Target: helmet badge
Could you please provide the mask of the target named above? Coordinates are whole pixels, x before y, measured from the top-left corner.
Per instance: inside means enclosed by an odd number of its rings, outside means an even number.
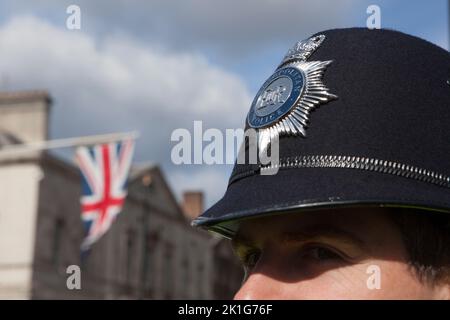
[[[285,135],[300,136],[306,137],[306,128],[308,124],[311,111],[315,109],[318,105],[326,103],[332,99],[337,99],[336,95],[329,93],[328,89],[322,82],[323,73],[332,60],[324,61],[306,61],[309,57],[320,45],[325,39],[325,35],[319,35],[296,43],[287,53],[274,73],[267,79],[258,92],[252,103],[247,119],[248,125],[253,128],[258,130],[258,138],[260,151],[264,151],[275,136]]]

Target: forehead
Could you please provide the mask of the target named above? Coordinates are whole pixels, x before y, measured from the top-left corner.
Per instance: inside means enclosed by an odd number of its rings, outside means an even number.
[[[240,224],[239,228],[234,240],[243,239],[250,241],[256,241],[257,239],[270,238],[275,239],[277,235],[300,233],[314,235],[320,235],[323,233],[330,236],[349,235],[353,235],[366,241],[371,241],[378,240],[387,234],[398,232],[389,218],[388,210],[381,208],[368,208],[335,209],[331,210],[321,210],[305,212],[288,213],[265,217],[249,219],[244,221]]]

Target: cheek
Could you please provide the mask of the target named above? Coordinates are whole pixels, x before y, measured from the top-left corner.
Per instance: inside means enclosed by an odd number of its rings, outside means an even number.
[[[379,261],[381,280],[381,288],[378,290],[372,290],[371,295],[373,298],[380,299],[433,299],[433,292],[432,288],[423,283],[413,274],[412,270],[407,263],[396,261]]]
[[[365,272],[366,268],[362,265],[351,265],[353,266],[348,266],[330,269],[326,271],[317,274],[313,277],[303,279],[289,288],[290,293],[296,296],[296,299],[366,299],[368,294],[367,284],[366,286],[367,275]]]
[[[300,281],[293,283],[285,283],[285,288],[284,292],[292,299],[425,299],[430,298],[431,293],[429,289],[421,284],[417,280],[410,272],[405,264],[400,262],[380,261],[375,260],[361,264],[342,267],[328,270],[310,278],[304,278]]]

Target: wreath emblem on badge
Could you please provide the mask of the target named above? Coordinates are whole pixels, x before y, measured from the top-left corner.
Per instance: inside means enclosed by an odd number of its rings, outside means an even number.
[[[310,112],[320,105],[338,97],[331,93],[322,81],[324,72],[332,60],[324,61],[307,61],[308,57],[316,50],[325,39],[325,35],[319,35],[296,43],[285,56],[275,72],[265,81],[253,101],[247,117],[247,122],[250,127],[258,130],[258,140],[260,151],[264,151],[275,136],[288,135],[306,137],[306,130],[310,116]]]

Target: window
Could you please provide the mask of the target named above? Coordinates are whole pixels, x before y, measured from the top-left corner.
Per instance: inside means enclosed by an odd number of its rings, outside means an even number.
[[[130,284],[131,281],[132,271],[133,264],[132,264],[135,247],[135,233],[134,231],[130,229],[127,233],[126,242],[126,268],[125,272],[126,276],[126,284]]]
[[[182,292],[182,295],[187,297],[188,293],[188,289],[190,286],[190,266],[188,256],[185,255],[183,257],[181,265],[182,279],[182,283],[180,284]]]
[[[174,277],[173,258],[173,248],[172,244],[168,243],[166,243],[164,252],[163,257],[163,286],[164,294],[166,295],[166,299],[170,299],[172,297],[173,293],[174,282],[173,281]]]
[[[154,286],[155,274],[156,270],[155,266],[156,252],[159,235],[155,232],[147,232],[146,234],[145,247],[143,261],[143,283],[144,289],[146,294],[152,294],[153,284]]]
[[[52,262],[53,266],[57,268],[61,263],[61,258],[62,238],[64,226],[64,222],[61,218],[57,218],[54,224],[53,234],[52,245]]]
[[[198,295],[198,299],[203,299],[204,297],[203,287],[204,279],[204,267],[202,263],[199,263],[198,268],[197,283]],[[226,272],[223,273],[226,274]]]

